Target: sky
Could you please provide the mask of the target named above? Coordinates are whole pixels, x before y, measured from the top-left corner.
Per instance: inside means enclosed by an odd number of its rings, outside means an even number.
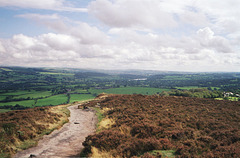
[[[0,0],[0,66],[48,67],[98,69],[122,70],[129,69],[170,71],[213,72],[240,72],[240,0],[193,0],[40,0]]]

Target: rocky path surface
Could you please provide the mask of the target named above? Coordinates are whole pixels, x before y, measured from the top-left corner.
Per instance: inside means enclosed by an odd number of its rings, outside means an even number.
[[[94,112],[89,110],[89,111],[82,110],[78,109],[78,105],[74,105],[67,108],[71,111],[71,115],[69,118],[69,123],[65,124],[61,129],[57,130],[56,130],[49,135],[44,136],[40,141],[39,141],[37,146],[17,153],[15,156],[17,158],[26,158],[30,157],[30,155],[42,158],[42,157],[47,158],[55,158],[72,157],[76,157],[77,153],[78,155],[82,149],[83,148],[82,143],[88,135],[92,134],[95,130],[96,125],[97,121],[97,118]]]

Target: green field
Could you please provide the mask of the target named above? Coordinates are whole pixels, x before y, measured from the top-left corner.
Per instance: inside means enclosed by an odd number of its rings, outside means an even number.
[[[9,109],[0,109],[0,113],[2,113],[7,112],[12,110]],[[1,156],[0,155],[0,157],[1,157]]]
[[[4,100],[6,97],[7,96],[0,96],[0,101]]]
[[[212,90],[216,89],[217,90],[221,89],[219,88],[221,87],[211,87]]]
[[[204,87],[192,86],[186,86],[182,87],[175,87],[176,89],[185,90],[195,89],[202,88],[206,88],[208,87]],[[218,90],[221,88],[217,87],[211,87],[212,90],[216,89]]]
[[[29,93],[25,94],[16,96],[15,98],[14,96],[14,100],[16,98],[29,98],[27,97],[34,98],[38,98],[51,96],[51,92],[49,91],[32,91]]]
[[[7,96],[11,96],[13,100],[14,99],[24,98],[23,99],[29,98],[33,99],[37,98],[41,98],[42,96],[42,98],[46,97],[51,96],[51,91],[37,91],[31,90],[33,91],[18,91],[14,92],[2,93],[0,96],[0,101],[5,99]]]
[[[9,105],[14,106],[18,104],[19,105],[27,107],[43,106],[54,105],[66,104],[68,100],[68,98],[66,94],[58,94],[60,95],[51,96],[47,98],[39,99],[37,99],[37,103],[35,100],[33,100],[15,101],[3,103],[0,103],[0,106]],[[94,99],[94,96],[91,94],[70,94],[70,103],[72,103],[77,101],[81,101],[85,100]],[[46,92],[42,92],[30,94],[25,94],[18,97],[21,97],[23,96],[28,97],[40,97],[47,96],[51,93],[48,91],[44,91]],[[1,110],[0,112],[4,112],[11,111],[8,109],[0,109]],[[22,94],[22,92],[18,92],[18,94]]]
[[[164,76],[163,80],[189,80],[191,79],[186,77],[188,76]]]
[[[94,96],[91,94],[71,94],[70,104],[71,103],[78,101],[82,101],[85,100],[94,99]]]
[[[58,95],[53,96],[43,99],[38,99],[36,105],[34,106],[43,106],[54,105],[58,105],[67,103],[68,98],[67,95],[63,94]]]
[[[27,107],[32,107],[32,104],[33,106],[35,101],[33,100],[25,100],[23,101],[17,101],[4,103],[0,103],[0,106],[9,105],[15,106],[16,104],[21,105]]]
[[[233,101],[238,101],[238,97],[228,97],[228,100]]]
[[[186,86],[184,87],[175,87],[176,89],[187,90],[200,88],[197,86]]]
[[[0,70],[7,71],[13,71],[11,69],[5,68],[0,68]]]
[[[227,97],[227,100],[232,101],[238,101],[239,98],[237,97]],[[216,100],[224,100],[224,98],[213,98]]]
[[[93,94],[97,94],[97,95],[102,93],[105,92],[103,93],[116,94],[135,94],[152,95],[157,93],[161,93],[163,91],[170,91],[170,89],[153,88],[145,87],[120,87],[122,88],[117,88],[103,89],[105,90],[101,89],[92,89],[88,91],[92,93]]]
[[[76,90],[69,92],[72,93],[90,93],[86,90],[80,89],[76,89]]]
[[[225,100],[222,98],[214,98],[214,100]]]
[[[9,92],[1,94],[1,95],[8,96],[17,96],[22,95],[31,94],[34,92],[30,91],[12,91],[14,92]]]
[[[72,76],[75,74],[71,73],[63,73],[49,72],[40,72],[40,74],[49,75],[59,75]]]

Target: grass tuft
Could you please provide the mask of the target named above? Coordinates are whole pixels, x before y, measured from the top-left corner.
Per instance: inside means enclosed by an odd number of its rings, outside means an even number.
[[[111,128],[112,125],[116,123],[115,122],[113,119],[108,118],[104,118],[100,121],[102,122],[99,122],[99,127],[97,127],[101,130],[107,129]]]
[[[112,153],[110,152],[105,151],[101,151],[98,149],[94,147],[91,148],[91,153],[92,153],[90,157],[103,158],[113,158]],[[118,156],[114,157],[116,158],[120,157]]]
[[[24,140],[26,141],[22,142],[17,146],[15,146],[19,149],[23,150],[27,149],[31,147],[33,147],[37,145],[37,142],[34,140]]]
[[[98,119],[97,128],[97,132],[99,132],[99,129],[100,123],[104,117],[104,116],[100,108],[93,107],[93,108],[96,112],[97,117]]]
[[[174,158],[175,156],[175,151],[173,150],[152,150],[154,151],[150,151],[149,153],[154,156],[158,156],[161,155],[161,157],[166,158]]]

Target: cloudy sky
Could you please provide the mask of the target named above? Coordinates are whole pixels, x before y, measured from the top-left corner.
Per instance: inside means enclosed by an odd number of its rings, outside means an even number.
[[[179,71],[240,71],[240,0],[193,0],[0,0],[0,65],[7,66],[48,67],[65,67],[80,68],[103,69],[133,69],[156,70]]]

